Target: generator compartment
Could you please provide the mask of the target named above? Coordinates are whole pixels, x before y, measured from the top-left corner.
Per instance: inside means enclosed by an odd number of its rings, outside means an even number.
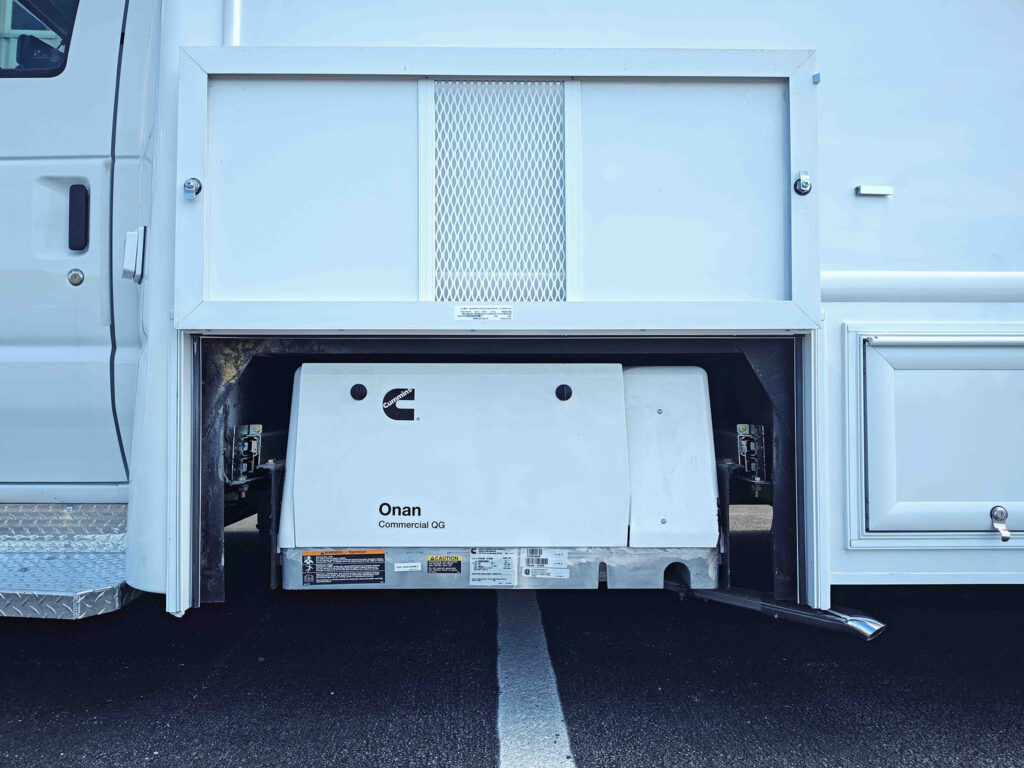
[[[624,367],[616,364],[393,364],[313,363],[302,365],[295,374],[278,545],[281,550],[284,588],[596,587],[601,579],[614,587],[663,587],[665,569],[681,565],[693,587],[715,587],[718,543],[717,492],[707,377],[697,367]]]

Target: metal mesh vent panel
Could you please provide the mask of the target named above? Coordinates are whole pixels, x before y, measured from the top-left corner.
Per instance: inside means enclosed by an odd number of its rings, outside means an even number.
[[[442,301],[562,301],[566,300],[564,154],[564,94],[561,82],[436,81],[434,91],[435,127],[435,300]]]

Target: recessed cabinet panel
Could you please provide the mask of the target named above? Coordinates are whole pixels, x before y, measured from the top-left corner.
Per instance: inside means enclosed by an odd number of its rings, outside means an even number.
[[[208,170],[198,202],[208,203],[208,238],[207,290],[209,299],[231,301],[417,300],[419,272],[418,256],[417,90],[415,81],[338,78],[212,78],[209,95],[210,130]]]
[[[998,504],[1009,510],[1009,528],[1024,523],[1024,439],[1020,430],[1024,420],[1024,341],[985,338],[883,337],[868,338],[864,344],[864,411],[867,518],[869,531],[994,531],[989,511]]]
[[[623,301],[786,300],[790,298],[789,205],[791,194],[787,89],[783,80],[583,82],[581,89],[582,213],[581,217],[582,295],[590,300]]]

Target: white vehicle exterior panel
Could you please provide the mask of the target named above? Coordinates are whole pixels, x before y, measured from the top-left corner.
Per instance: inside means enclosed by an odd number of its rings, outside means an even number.
[[[1007,96],[1024,88],[1024,15],[1017,5],[991,1],[971,4],[969,25],[960,6],[929,7],[878,1],[824,7],[794,0],[767,5],[750,0],[727,0],[712,7],[684,8],[666,0],[643,0],[625,9],[602,2],[525,0],[481,9],[458,0],[423,3],[399,0],[386,8],[312,0],[297,8],[272,0],[218,3],[182,0],[159,7],[159,67],[130,69],[158,86],[145,95],[145,108],[158,107],[152,127],[133,129],[119,117],[118,158],[148,153],[140,168],[139,217],[152,216],[146,270],[137,310],[115,311],[118,339],[132,311],[138,311],[143,334],[130,454],[132,485],[66,485],[77,500],[130,500],[128,582],[151,591],[167,591],[167,609],[180,613],[192,604],[191,332],[287,333],[418,332],[473,333],[482,327],[456,322],[450,306],[414,302],[236,301],[208,307],[200,285],[172,323],[176,220],[186,216],[175,159],[180,141],[195,155],[205,157],[206,141],[178,135],[179,48],[242,44],[217,56],[243,56],[282,69],[282,50],[297,45],[329,59],[333,46],[393,47],[519,48],[523,63],[550,74],[557,53],[530,62],[530,48],[733,49],[734,58],[707,63],[706,77],[752,77],[748,62],[778,60],[779,50],[819,52],[805,75],[813,78],[818,125],[790,124],[810,134],[821,164],[812,166],[813,191],[802,201],[820,216],[820,258],[826,293],[825,317],[784,302],[761,301],[756,325],[733,302],[597,302],[588,307],[517,307],[512,326],[485,325],[488,333],[757,333],[769,329],[809,332],[800,373],[804,402],[805,475],[809,600],[826,608],[832,583],[991,583],[1024,581],[1019,538],[1001,544],[987,531],[870,531],[849,495],[850,479],[860,476],[848,453],[846,325],[917,325],[916,333],[961,329],[968,333],[1019,333],[1022,324],[1024,155],[1011,149],[1024,130],[1024,114]],[[113,85],[115,58],[100,32],[105,3],[81,3],[67,69],[57,78],[0,80],[5,118],[0,124],[5,173],[29,157],[41,159],[38,177],[81,177],[77,163],[109,157],[113,91],[99,99],[89,89],[99,80]],[[73,350],[62,368],[92,393],[93,336],[79,322],[73,348],[44,340],[49,321],[20,314],[2,343],[37,360],[56,349]],[[37,296],[46,318],[65,318],[68,311],[94,313],[69,300],[56,259],[31,268],[44,281]],[[13,119],[9,105],[24,95],[40,108],[58,102],[68,119],[45,122]],[[19,476],[5,485],[10,497],[60,502],[58,484],[31,484]],[[133,339],[126,337],[116,363],[118,415],[133,407],[119,391],[129,386]],[[3,230],[15,239],[30,237],[23,201],[2,207]],[[891,198],[857,197],[857,185],[893,186],[899,193]],[[137,226],[115,203],[115,254],[126,230]],[[94,450],[89,482],[104,474],[111,451]],[[25,385],[7,382],[16,392],[10,413],[24,412]],[[136,44],[131,17],[143,2],[132,0],[125,54]],[[0,294],[17,304],[23,291],[2,280]],[[121,99],[127,122],[143,105],[126,95]],[[93,57],[104,74],[86,79],[81,65]],[[91,185],[110,189],[98,165],[88,171]],[[205,118],[185,100],[190,131]],[[80,297],[98,283],[90,265]],[[187,241],[188,254],[202,251],[202,238]],[[804,169],[790,146],[789,171]],[[51,385],[39,391],[48,398],[62,396]],[[819,242],[817,225],[800,236]],[[808,279],[816,303],[817,271]],[[95,414],[84,408],[86,427]],[[94,188],[93,206],[104,204]],[[38,229],[53,238],[56,227]]]

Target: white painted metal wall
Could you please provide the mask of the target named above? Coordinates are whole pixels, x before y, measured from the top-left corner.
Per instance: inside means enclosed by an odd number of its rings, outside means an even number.
[[[115,304],[139,315],[138,337],[126,337],[116,376],[129,382],[134,366],[130,348],[142,341],[130,448],[131,488],[129,582],[147,590],[168,592],[168,610],[180,611],[190,603],[189,452],[190,382],[188,338],[172,326],[175,218],[182,194],[177,162],[179,47],[203,45],[314,45],[504,47],[646,47],[816,50],[818,163],[812,196],[818,215],[818,252],[823,271],[823,337],[813,335],[804,384],[821,395],[809,444],[818,443],[809,495],[822,501],[815,537],[807,544],[817,566],[811,600],[827,606],[829,583],[1020,581],[1024,576],[1018,538],[1008,543],[942,532],[869,538],[864,532],[862,511],[849,492],[863,477],[850,453],[849,323],[896,333],[907,323],[952,333],[1020,334],[1024,316],[1024,157],[1015,147],[1024,131],[1024,112],[1017,107],[1024,84],[1024,9],[1012,2],[920,4],[871,0],[851,5],[788,1],[771,4],[734,0],[702,6],[650,0],[633,3],[523,0],[489,8],[466,0],[446,2],[340,3],[318,0],[298,4],[267,0],[181,1],[162,4],[157,89],[125,109],[158,108],[151,127],[142,131],[136,153],[143,178],[135,223],[124,213],[124,228],[148,222],[151,230],[141,302],[119,285]],[[275,327],[275,317],[242,312],[235,328]],[[892,185],[892,197],[857,197],[856,185]],[[701,328],[699,310],[670,322]],[[750,290],[779,291],[747,273]],[[410,323],[396,310],[393,330]],[[133,410],[130,400],[118,402],[119,413]],[[232,288],[227,282],[217,288],[230,300]],[[589,288],[602,296],[600,279]],[[71,145],[55,154],[76,154]],[[333,329],[348,327],[343,316]]]
[[[809,456],[817,480],[808,489],[822,503],[814,535],[807,545],[816,573],[810,584],[811,601],[826,607],[831,583],[1019,579],[1022,568],[1013,551],[987,543],[938,552],[933,542],[898,541],[886,546],[856,547],[857,511],[849,508],[846,490],[854,475],[845,450],[847,404],[842,363],[844,321],[1011,322],[1024,320],[1019,300],[1024,270],[1021,157],[1006,150],[1023,126],[1021,112],[1007,107],[1009,96],[1024,86],[1024,56],[1016,42],[1024,24],[1019,8],[999,3],[921,8],[913,4],[871,3],[842,6],[789,2],[768,7],[752,2],[726,2],[712,8],[682,9],[675,3],[634,3],[627,10],[610,3],[525,3],[485,11],[466,3],[400,3],[383,9],[311,2],[300,11],[277,3],[248,1],[227,6],[224,41],[244,44],[736,48],[800,48],[817,50],[819,166],[813,191],[820,217],[819,249],[828,319],[825,334],[813,347],[804,381],[822,392],[812,439],[821,454]],[[896,194],[885,198],[857,197],[853,188],[863,184],[892,185]],[[165,43],[205,43],[211,29],[188,38],[165,39]],[[911,303],[870,304],[871,299]]]
[[[1016,42],[1024,23],[1020,9],[999,3],[921,8],[912,4],[868,3],[845,7],[791,2],[768,6],[733,1],[694,11],[667,3],[641,3],[624,10],[610,4],[518,3],[514,8],[479,10],[461,3],[403,4],[383,15],[370,8],[319,6],[299,15],[274,3],[247,2],[237,24],[242,44],[633,47],[814,49],[817,53],[818,165],[813,195],[819,212],[819,252],[823,274],[826,327],[804,385],[822,386],[814,437],[821,455],[807,457],[818,469],[807,496],[822,501],[813,538],[806,544],[817,574],[809,586],[813,603],[828,605],[828,584],[1020,580],[1022,567],[1013,548],[982,534],[969,541],[946,532],[861,541],[864,515],[846,491],[864,478],[845,450],[849,433],[843,324],[856,321],[950,323],[956,326],[986,320],[1010,324],[1024,319],[1020,300],[1024,283],[1021,156],[1008,150],[1024,121],[1021,112],[1007,106],[1024,83],[1022,54]],[[892,185],[893,196],[861,197],[853,191],[859,185]]]
[[[818,91],[820,176],[815,182],[820,211],[822,268],[827,270],[904,269],[1024,270],[1020,218],[1024,156],[1012,149],[1024,129],[1024,112],[1013,107],[1024,86],[1024,51],[1019,44],[1024,21],[1019,3],[994,1],[963,4],[866,1],[842,4],[789,0],[768,4],[747,0],[734,0],[702,5],[655,0],[630,3],[526,0],[483,7],[472,1],[367,3],[308,2],[301,10],[276,0],[244,0],[241,18],[241,43],[248,45],[335,45],[521,47],[645,47],[815,50],[821,79]],[[855,198],[854,187],[863,184],[894,185],[896,194],[889,200]]]

